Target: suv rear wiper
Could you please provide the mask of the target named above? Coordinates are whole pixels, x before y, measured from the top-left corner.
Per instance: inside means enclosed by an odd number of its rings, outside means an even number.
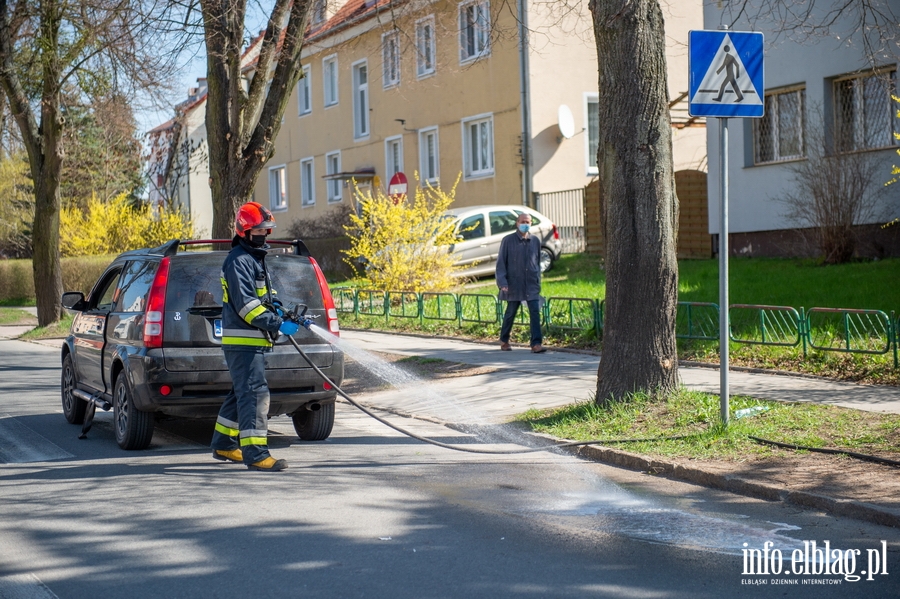
[[[187,311],[191,314],[206,317],[218,317],[222,315],[222,306],[191,306]]]

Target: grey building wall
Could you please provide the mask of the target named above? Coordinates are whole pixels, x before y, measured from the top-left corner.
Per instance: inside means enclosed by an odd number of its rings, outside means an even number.
[[[823,119],[833,119],[832,92],[835,78],[859,72],[871,71],[874,63],[865,53],[860,34],[847,35],[852,30],[853,20],[845,16],[833,26],[831,35],[817,35],[802,39],[802,34],[777,34],[778,22],[771,14],[760,14],[752,9],[731,27],[736,31],[762,31],[765,36],[765,91],[805,84],[807,131],[824,128]],[[777,200],[794,186],[789,162],[759,165],[754,164],[754,119],[732,119],[728,120],[729,231],[734,234],[791,229],[799,226],[785,218],[786,206]],[[711,234],[718,234],[721,199],[720,186],[720,119],[707,118],[709,213],[709,229]],[[704,28],[710,30],[719,29],[721,24],[730,24],[738,3],[707,1],[704,7]],[[881,163],[884,182],[891,178],[891,165],[900,163],[895,144],[892,148],[869,151]],[[883,195],[884,218],[899,216],[900,184]],[[900,52],[895,38],[891,51],[875,56],[875,67],[897,70]],[[876,0],[896,16],[900,16],[900,0]],[[900,130],[900,118],[892,118],[894,130]],[[897,36],[897,19],[894,19],[894,35]],[[893,113],[900,106],[894,102]],[[839,2],[822,2],[835,6]]]

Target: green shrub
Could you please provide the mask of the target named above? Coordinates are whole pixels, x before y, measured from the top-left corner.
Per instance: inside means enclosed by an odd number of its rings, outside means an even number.
[[[0,260],[0,304],[17,304],[32,305],[35,301],[32,260]],[[103,256],[88,256],[65,258],[61,259],[61,265],[64,291],[80,291],[86,294],[90,291],[93,285],[115,256],[111,255]]]

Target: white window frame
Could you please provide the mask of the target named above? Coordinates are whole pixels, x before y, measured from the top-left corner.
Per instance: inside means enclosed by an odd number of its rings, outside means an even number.
[[[302,71],[303,75],[298,83],[298,116],[304,116],[312,112],[312,92],[311,69],[309,64],[302,66]]]
[[[597,126],[597,134],[596,145],[592,144],[591,133],[591,118],[592,110],[591,105],[594,104],[596,108],[592,112],[599,121],[599,94],[596,93],[584,92],[584,126],[585,170],[586,176],[591,176],[598,175],[599,171],[598,166],[591,164],[592,160],[596,160],[596,151],[599,144],[599,122]]]
[[[475,179],[495,176],[494,147],[494,121],[492,112],[466,118],[461,120],[463,148],[464,180]],[[487,153],[487,160],[490,164],[482,164],[480,160],[478,164],[473,164],[474,155],[482,155],[482,148],[480,144],[473,156],[471,144],[473,140],[471,136],[471,127],[484,124],[488,124],[490,136],[488,142],[490,146]],[[479,131],[475,138],[476,142],[481,139],[481,132]]]
[[[491,30],[490,0],[475,0],[459,3],[459,31],[460,63],[470,62],[489,55],[491,50],[490,36]],[[470,37],[474,47],[469,51],[469,45]]]
[[[439,183],[440,173],[439,131],[437,126],[419,129],[419,159],[420,165],[419,169],[420,175],[424,181],[433,185]],[[429,156],[428,155],[428,144],[427,142],[429,137],[433,137],[434,163],[434,174],[430,176],[427,168]]]
[[[807,154],[806,123],[806,87],[802,85],[767,91],[764,96],[765,114],[762,119],[753,119],[753,164],[762,165],[801,159],[805,158]],[[786,126],[799,127],[800,154],[783,154],[780,145],[783,127],[781,120],[783,115],[779,108],[779,100],[790,94],[799,94],[800,102],[800,122],[784,125]],[[769,124],[772,146],[772,157],[765,160],[761,158],[760,133],[764,122]]]
[[[363,59],[352,64],[353,100],[353,124],[354,140],[368,139],[371,131],[369,115],[370,102],[369,93],[369,83],[370,77],[368,71],[367,59]],[[362,66],[366,69],[366,83],[362,85],[359,81],[359,71]],[[361,102],[360,97],[364,99],[364,106],[360,106]]]
[[[832,115],[834,126],[834,145],[838,153],[844,153],[895,148],[900,142],[894,133],[898,133],[895,106],[891,96],[897,96],[897,69],[892,67],[859,74],[834,78],[832,85]],[[847,145],[843,130],[845,126],[842,119],[838,86],[849,81],[855,82],[853,93],[854,120],[858,121],[857,127],[853,127],[851,132],[853,139]],[[866,82],[876,77],[889,79],[890,83],[885,93],[885,113],[870,113],[866,104],[865,89]],[[886,133],[885,142],[880,144],[872,140],[869,128]],[[877,121],[873,123],[875,119],[885,119],[884,128],[879,127]]]
[[[315,161],[313,156],[300,160],[300,173],[301,205],[302,208],[312,207],[316,205],[315,182]]]
[[[417,77],[421,79],[433,75],[436,71],[436,52],[435,29],[435,22],[434,15],[430,15],[416,21],[416,35]],[[425,33],[426,30],[430,31],[426,37]]]
[[[271,211],[284,211],[288,209],[288,198],[287,175],[286,165],[282,164],[280,165],[269,167],[269,202]],[[278,193],[279,187],[281,194]]]
[[[325,108],[338,105],[339,101],[338,85],[339,81],[338,76],[338,59],[336,53],[322,58],[323,82],[323,100]],[[329,69],[329,65],[334,65],[330,68]]]
[[[403,146],[403,136],[399,135],[386,138],[384,143],[385,145],[385,174],[388,181],[396,172],[403,172],[404,165]],[[396,153],[393,151],[396,147]]]
[[[382,34],[382,62],[383,88],[387,89],[399,86],[400,82],[400,47],[399,32],[395,31]]]
[[[339,150],[325,154],[326,171],[326,175],[334,175],[341,172],[341,151]],[[327,199],[328,203],[334,203],[342,201],[342,181],[338,179],[329,179],[327,182]]]

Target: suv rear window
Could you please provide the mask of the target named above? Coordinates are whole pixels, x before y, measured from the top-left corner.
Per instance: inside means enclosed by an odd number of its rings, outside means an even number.
[[[166,311],[186,311],[192,307],[220,307],[222,303],[221,267],[227,254],[221,252],[215,253],[185,253],[172,257],[167,288]],[[314,270],[308,258],[300,256],[270,252],[266,259],[266,264],[277,298],[286,304],[296,302],[307,305],[311,309],[324,309],[323,299],[316,279]]]

